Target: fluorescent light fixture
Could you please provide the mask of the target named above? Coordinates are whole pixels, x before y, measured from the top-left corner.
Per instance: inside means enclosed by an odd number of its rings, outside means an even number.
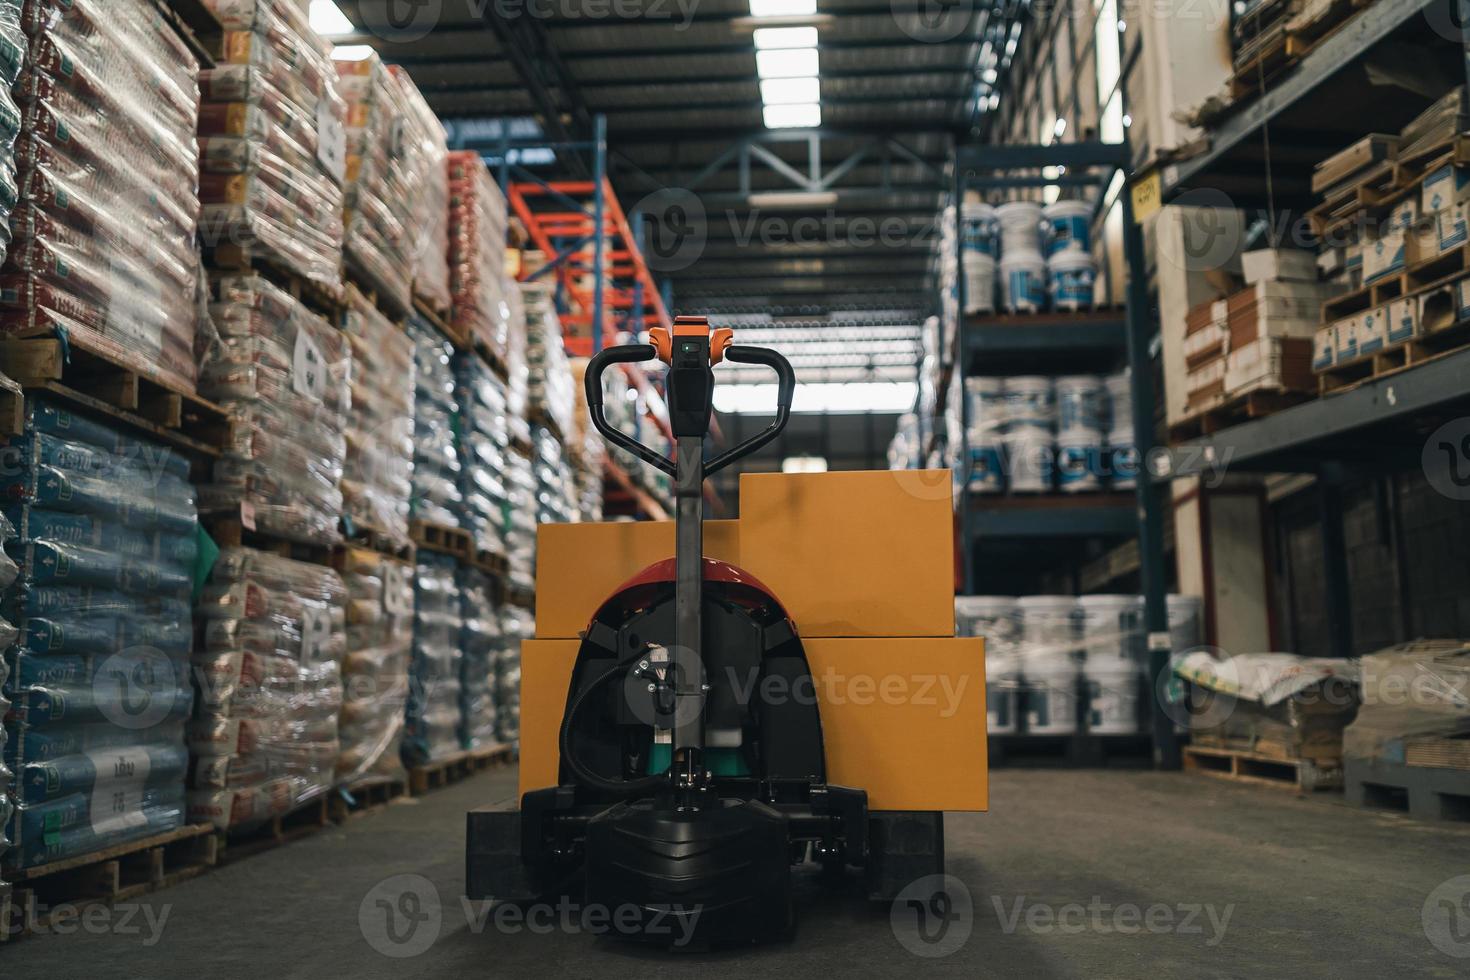
[[[311,0],[309,11],[309,21],[311,29],[322,37],[330,37],[348,35],[356,33],[356,28],[333,0]]]
[[[374,49],[367,45],[340,45],[334,47],[332,51],[332,58],[336,61],[364,61],[373,55]]]
[[[756,29],[753,33],[753,40],[757,50],[772,49],[812,48],[818,43],[818,32],[815,27],[799,26],[797,27],[773,27]]]
[[[819,58],[815,48],[761,50],[756,52],[758,74],[760,78],[814,77],[819,74]]]
[[[764,124],[768,128],[815,128],[821,126],[821,106],[815,103],[785,105],[767,105],[763,107]]]
[[[750,0],[750,13],[756,17],[774,17],[812,15],[816,13],[816,0]]]
[[[761,81],[760,88],[763,104],[770,105],[808,103],[820,102],[820,82],[815,76],[805,78],[775,78]]]
[[[747,200],[751,207],[772,209],[826,207],[836,203],[839,197],[835,191],[804,192],[797,191],[759,192],[748,195]],[[820,106],[805,106],[793,107],[777,106],[766,108],[767,116],[767,125],[771,126],[769,114],[773,108],[781,109],[788,108],[815,109],[819,112]]]

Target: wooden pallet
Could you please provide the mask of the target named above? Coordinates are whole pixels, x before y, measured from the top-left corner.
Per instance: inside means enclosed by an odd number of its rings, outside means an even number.
[[[1316,393],[1267,388],[1260,388],[1247,392],[1222,396],[1198,409],[1191,415],[1171,427],[1170,439],[1175,444],[1214,434],[1223,429],[1247,421],[1263,417],[1312,399]]]
[[[1447,769],[1470,773],[1470,737],[1422,737],[1405,740],[1405,764],[1411,766]]]
[[[241,508],[224,511],[202,511],[199,515],[199,522],[221,548],[244,547],[311,564],[332,565],[336,545],[289,540],[271,533],[258,530],[253,524],[253,519],[242,516]]]
[[[472,566],[485,573],[497,579],[503,579],[509,574],[509,565],[508,558],[503,554],[485,549],[478,549],[474,551],[471,561]]]
[[[1232,103],[1263,92],[1290,71],[1317,46],[1346,25],[1373,0],[1318,0],[1302,5],[1302,9],[1291,11],[1263,30],[1261,38],[1237,55],[1235,69],[1229,83]]]
[[[81,856],[7,873],[12,889],[12,913],[0,918],[0,942],[32,930],[45,932],[53,921],[75,917],[78,910],[93,905],[114,905],[195,877],[215,866],[219,859],[218,840],[211,825],[192,825]]]
[[[339,824],[384,809],[397,801],[408,798],[408,782],[406,777],[368,775],[337,789],[329,798],[330,819]]]
[[[224,834],[224,844],[220,857],[221,861],[239,860],[311,835],[334,825],[330,815],[329,794],[324,794],[289,813],[273,817],[261,824],[241,829],[232,829]]]
[[[206,262],[212,270],[236,274],[254,273],[272,282],[306,307],[324,317],[335,326],[340,325],[346,297],[344,284],[325,284],[305,277],[285,266],[266,248],[227,243],[207,248],[205,254]]]
[[[1470,345],[1470,322],[1465,322],[1411,339],[1324,369],[1318,373],[1319,391],[1322,396],[1349,391],[1363,384],[1389,377],[1409,369],[1455,353]]]
[[[188,381],[166,372],[108,338],[89,330],[69,330],[63,339],[50,329],[39,328],[20,332],[0,340],[0,370],[30,393],[44,393],[58,400],[89,411],[99,419],[205,458],[218,458],[230,440],[230,420],[224,408],[194,394]],[[14,429],[23,415],[11,391],[7,389],[2,407],[4,426]]]
[[[459,528],[451,528],[420,520],[416,520],[411,523],[411,535],[418,549],[448,555],[466,564],[470,564],[476,551],[473,537],[469,532]]]
[[[1349,757],[1344,759],[1345,797],[1348,804],[1368,809],[1398,811],[1418,820],[1470,822],[1470,772],[1456,768],[1410,765],[1380,759],[1364,760]]]
[[[380,529],[354,521],[351,527],[351,533],[344,533],[345,546],[359,548],[402,561],[413,562],[416,554],[416,547],[412,540],[407,541]]]
[[[447,311],[442,313],[435,310],[423,300],[416,298],[414,302],[414,312],[459,351],[470,349],[471,344],[470,337],[454,327]]]
[[[493,373],[503,382],[507,382],[509,378],[509,369],[508,364],[503,353],[484,338],[476,334],[471,337],[470,344],[472,348],[490,368]]]
[[[413,299],[413,307],[415,311],[448,323],[452,315],[452,307],[448,306],[439,307],[436,302],[419,291],[417,281],[414,286]]]
[[[1254,752],[1192,744],[1183,749],[1184,769],[1230,779],[1238,782],[1272,786],[1308,792],[1341,788],[1343,784],[1342,767],[1326,767],[1313,760],[1278,758]]]
[[[1405,268],[1351,291],[1324,301],[1322,308],[1323,321],[1329,323],[1358,312],[1380,306],[1392,300],[1421,293],[1449,284],[1470,273],[1470,244],[1462,244],[1436,254],[1423,257],[1409,256]]]
[[[1310,761],[1325,769],[1340,769],[1342,765],[1340,744],[1334,745],[1331,750],[1317,753],[1301,751],[1296,747],[1279,738],[1234,736],[1207,732],[1193,732],[1190,736],[1191,744],[1197,747],[1231,750],[1282,761]]]
[[[344,267],[350,306],[350,292],[355,291],[388,320],[401,324],[411,315],[413,306],[404,304],[388,290],[383,288],[365,268],[359,268],[349,252],[344,261]]]
[[[446,787],[487,769],[510,762],[513,756],[510,746],[496,745],[457,753],[409,770],[409,783],[412,796],[420,796],[432,790]]]
[[[504,584],[502,601],[519,608],[534,612],[536,594],[534,589],[507,581]]]

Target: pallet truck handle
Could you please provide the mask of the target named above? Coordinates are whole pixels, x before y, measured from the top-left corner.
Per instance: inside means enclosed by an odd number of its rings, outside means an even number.
[[[779,382],[776,420],[760,433],[720,455],[706,464],[704,476],[709,477],[736,461],[760,449],[778,437],[788,424],[796,387],[795,373],[787,359],[777,351],[771,349],[740,345],[733,345],[726,349],[724,359],[729,362],[769,366],[777,373]]]
[[[639,363],[656,359],[659,353],[652,344],[617,345],[604,350],[594,356],[589,363],[585,378],[586,399],[594,426],[606,439],[673,477],[676,473],[674,462],[613,427],[607,422],[604,412],[602,376],[609,365],[617,363]]]

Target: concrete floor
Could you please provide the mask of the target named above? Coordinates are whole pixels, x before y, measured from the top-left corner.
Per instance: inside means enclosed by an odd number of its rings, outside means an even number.
[[[639,977],[742,976],[764,973],[896,976],[909,971],[968,977],[1465,977],[1470,959],[1454,959],[1431,944],[1424,928],[1426,901],[1438,885],[1470,871],[1470,831],[1351,810],[1329,795],[1305,799],[1283,791],[1234,785],[1199,776],[1110,771],[998,770],[992,774],[992,814],[951,816],[948,828],[949,868],[970,893],[972,916],[956,897],[950,930],[932,946],[919,942],[904,908],[895,929],[889,912],[804,882],[798,932],[789,943],[722,954],[667,954],[561,930],[536,935],[524,924],[473,931],[461,903],[464,810],[514,793],[513,772],[492,773],[225,868],[142,900],[143,908],[101,915],[78,934],[34,936],[0,948],[0,971],[9,976],[200,978],[453,978],[495,976]],[[401,926],[391,939],[380,898],[421,923],[416,932]],[[1449,950],[1470,956],[1470,933]],[[1470,926],[1470,903],[1462,902],[1460,926]],[[920,959],[900,939],[922,952],[951,954]]]

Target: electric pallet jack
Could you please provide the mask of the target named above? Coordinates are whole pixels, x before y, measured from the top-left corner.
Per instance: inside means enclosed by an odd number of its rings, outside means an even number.
[[[865,790],[828,783],[821,714],[813,682],[801,636],[777,597],[745,570],[703,556],[704,480],[776,439],[788,424],[796,385],[791,364],[775,350],[735,345],[731,330],[712,330],[703,317],[679,317],[670,332],[654,329],[650,343],[609,348],[592,358],[584,380],[591,419],[604,438],[673,476],[677,510],[674,557],[645,568],[596,610],[581,637],[559,730],[559,785],[524,793],[518,804],[489,807],[470,813],[466,892],[470,899],[531,902],[572,894],[579,881],[587,907],[637,911],[633,927],[619,931],[653,943],[691,935],[703,946],[764,941],[786,935],[794,924],[793,866],[815,861],[830,879],[847,879],[849,870],[863,872],[869,898],[891,901],[908,882],[943,871],[942,813],[917,811],[870,813]],[[665,387],[676,451],[673,462],[610,426],[604,414],[602,376],[610,366],[657,359],[669,365]],[[724,361],[770,367],[779,378],[776,418],[764,431],[707,462],[704,448],[713,413],[714,367]]]

